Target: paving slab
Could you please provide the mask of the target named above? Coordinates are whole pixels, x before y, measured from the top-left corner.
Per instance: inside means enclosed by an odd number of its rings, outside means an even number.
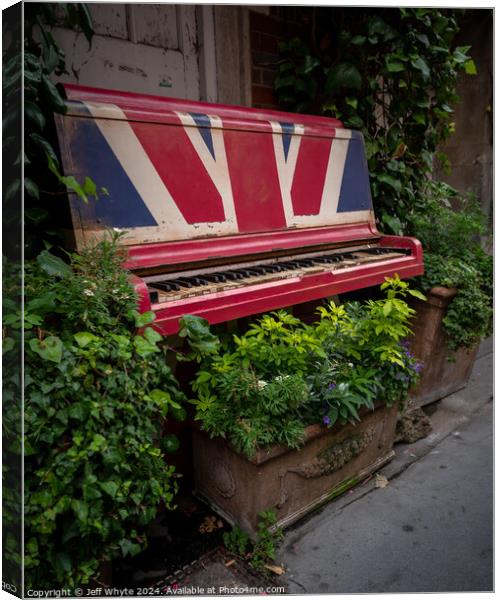
[[[376,488],[373,477],[288,531],[278,559],[288,567],[285,578],[288,582],[290,593],[357,593],[491,591],[493,584],[492,548],[493,544],[492,498],[493,494],[492,412],[493,376],[493,356],[486,345],[486,350],[479,353],[468,387],[429,407],[433,431],[428,437],[413,444],[397,444],[396,458],[380,472],[389,481],[385,488]]]

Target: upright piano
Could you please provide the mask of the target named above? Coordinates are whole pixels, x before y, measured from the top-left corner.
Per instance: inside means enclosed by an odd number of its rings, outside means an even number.
[[[155,310],[157,330],[166,335],[176,333],[183,314],[204,316],[213,324],[379,284],[395,272],[403,279],[424,273],[421,244],[414,238],[384,235],[376,229],[363,138],[359,132],[344,128],[337,119],[205,103],[70,85],[65,86],[67,114],[55,116],[64,173],[82,181],[89,176],[99,189],[103,185],[109,193],[87,203],[70,193],[70,204],[76,247],[80,249],[104,236],[110,228],[127,232],[122,238],[128,252],[124,267],[132,272],[141,311]]]

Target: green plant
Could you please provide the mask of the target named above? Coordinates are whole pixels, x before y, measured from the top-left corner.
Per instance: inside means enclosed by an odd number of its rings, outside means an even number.
[[[282,529],[276,526],[277,518],[275,511],[271,510],[267,510],[259,513],[259,521],[258,526],[257,539],[252,552],[252,556],[250,560],[251,565],[257,569],[264,569],[269,562],[276,560],[276,552],[277,546],[284,536]]]
[[[150,326],[154,318],[152,313],[140,314],[135,310],[136,296],[121,266],[120,254],[117,250],[119,236],[115,236],[78,255],[72,255],[70,266],[46,251],[26,267],[25,281],[26,297],[24,320],[26,354],[25,359],[25,562],[27,587],[38,589],[71,587],[85,583],[96,574],[102,561],[139,552],[146,545],[145,526],[154,518],[159,502],[170,508],[177,488],[174,468],[166,464],[163,449],[173,450],[172,439],[163,445],[160,440],[163,424],[167,418],[179,413],[184,397],[166,362],[167,350],[160,335]],[[21,312],[5,316],[9,329],[20,328]]]
[[[207,354],[192,386],[198,397],[194,402],[197,409],[197,417],[211,434],[229,438],[236,448],[250,457],[259,447],[279,442],[297,448],[303,438],[303,425],[300,415],[301,407],[308,401],[309,393],[304,377],[312,357],[325,356],[320,342],[314,335],[312,329],[284,311],[264,315],[241,336],[234,335],[231,344],[218,346],[219,352]],[[182,319],[180,327],[185,327],[186,319]]]
[[[81,30],[89,44],[90,49],[94,33],[91,15],[85,3],[42,3],[27,3],[24,9],[24,40],[22,58],[20,50],[4,67],[3,92],[8,97],[12,97],[21,86],[24,94],[24,153],[17,147],[16,137],[9,135],[4,141],[4,151],[15,164],[24,163],[25,219],[25,251],[27,256],[34,256],[41,250],[41,239],[59,242],[57,217],[61,211],[53,210],[54,202],[65,200],[67,190],[85,202],[108,192],[101,181],[97,183],[88,177],[79,183],[73,176],[63,176],[56,151],[55,134],[53,119],[54,112],[64,114],[67,110],[60,90],[52,81],[53,77],[67,73],[64,53],[52,33],[53,27],[64,22],[65,27]],[[7,123],[11,122],[20,107],[7,105]],[[19,189],[19,180],[7,189],[6,199],[13,198]],[[21,59],[23,63],[24,78],[21,69]]]
[[[234,526],[232,530],[223,534],[223,541],[228,551],[241,557],[247,559],[254,568],[261,571],[265,571],[270,562],[275,561],[276,557],[276,547],[283,538],[283,532],[281,528],[276,527],[277,518],[274,510],[267,510],[259,513],[259,521],[256,539],[254,542],[239,526]]]
[[[249,535],[236,525],[229,531],[223,533],[223,543],[228,551],[240,557],[245,557],[251,545],[251,539]]]
[[[192,385],[198,397],[192,401],[196,407],[196,418],[210,435],[227,438],[237,450],[250,457],[261,447],[277,443],[297,448],[302,443],[305,426],[322,420],[328,425],[359,421],[358,411],[362,407],[373,408],[375,399],[383,400],[388,405],[404,399],[409,388],[416,380],[420,366],[401,343],[410,334],[409,321],[414,313],[404,300],[407,295],[426,298],[396,276],[382,285],[386,298],[361,304],[352,302],[338,307],[332,301],[319,309],[320,321],[309,326],[283,311],[262,316],[242,335],[233,337],[233,341],[217,346],[218,350],[206,355]]]
[[[492,326],[493,282],[493,258],[485,253],[480,244],[480,238],[485,232],[484,216],[475,198],[469,195],[463,195],[444,183],[430,181],[426,184],[423,205],[426,209],[413,215],[410,224],[410,233],[422,241],[425,253],[425,274],[416,281],[421,289],[425,292],[436,286],[443,286],[457,289],[457,293],[448,308],[443,324],[448,336],[448,347],[453,352],[460,347],[472,347],[481,339],[491,334]]]
[[[362,130],[365,140],[374,204],[384,229],[397,234],[406,231],[408,220],[417,207],[426,175],[431,172],[438,145],[454,131],[453,106],[458,99],[455,90],[458,73],[476,74],[476,66],[468,54],[469,46],[455,46],[454,39],[458,31],[459,11],[430,8],[349,8],[317,8],[311,26],[310,44],[294,38],[281,45],[282,58],[275,84],[277,96],[284,107],[295,111],[331,115],[338,118],[348,127]]]
[[[386,292],[386,299],[370,300],[363,304],[355,302],[338,307],[332,302],[318,309],[321,319],[317,326],[317,332],[326,351],[327,360],[317,365],[317,369],[309,377],[312,400],[308,408],[309,420],[315,416],[318,421],[322,414],[325,425],[333,426],[339,419],[341,423],[359,421],[358,410],[362,407],[373,408],[374,399],[382,400],[389,406],[397,401],[402,402],[411,386],[415,384],[421,366],[409,352],[404,340],[411,334],[409,322],[414,313],[405,300],[407,295],[425,299],[421,292],[412,289],[396,275],[393,279],[387,278],[380,288]]]

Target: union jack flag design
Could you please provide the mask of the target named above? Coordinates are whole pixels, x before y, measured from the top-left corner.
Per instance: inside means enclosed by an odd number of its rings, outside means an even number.
[[[241,122],[226,116],[193,111],[167,110],[158,115],[150,114],[147,119],[140,119],[126,108],[116,104],[71,100],[59,127],[65,173],[80,179],[88,175],[100,186],[105,186],[110,194],[86,205],[73,199],[72,209],[82,231],[90,234],[111,227],[128,230],[129,243],[168,241],[237,234],[363,222],[373,219],[368,173],[362,136],[359,132],[333,127],[320,131],[310,125],[273,119]]]

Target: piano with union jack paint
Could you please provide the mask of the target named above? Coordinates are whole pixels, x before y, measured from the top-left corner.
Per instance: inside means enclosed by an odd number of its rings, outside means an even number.
[[[132,272],[141,311],[154,310],[157,316],[155,327],[163,334],[177,333],[179,319],[185,314],[199,315],[217,323],[375,285],[397,272],[403,279],[424,273],[421,245],[415,238],[382,235],[376,228],[362,134],[345,128],[336,119],[205,103],[76,86],[65,85],[67,113],[55,116],[64,172],[82,182],[87,175],[99,186],[105,186],[109,194],[87,204],[69,195],[76,247],[81,248],[105,235],[108,228],[126,231],[123,240],[128,252],[124,267]]]

